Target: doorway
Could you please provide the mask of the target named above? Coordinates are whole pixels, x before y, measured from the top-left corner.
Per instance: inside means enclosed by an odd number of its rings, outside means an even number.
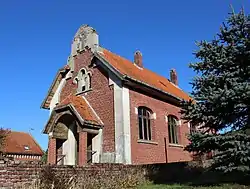
[[[63,143],[67,140],[61,139],[56,139],[56,164],[59,165],[64,165],[64,160],[63,147]]]
[[[92,140],[95,135],[90,133],[87,133],[87,163],[93,163],[93,155],[97,152],[93,151],[92,146]]]

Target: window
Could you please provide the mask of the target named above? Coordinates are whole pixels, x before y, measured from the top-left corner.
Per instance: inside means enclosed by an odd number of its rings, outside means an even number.
[[[25,151],[26,150],[29,150],[30,149],[29,146],[24,146]]]
[[[177,128],[177,119],[173,116],[168,116],[168,127],[169,139],[169,143],[174,144],[178,144]]]
[[[81,69],[78,74],[76,78],[75,77],[75,82],[76,82],[78,86],[77,91],[78,93],[82,92],[87,91],[91,88],[91,75],[89,71],[88,73],[85,69]]]
[[[139,107],[138,110],[138,114],[139,130],[139,139],[146,140],[150,140],[152,139],[151,132],[151,122],[150,118],[151,112],[148,108],[143,107]]]
[[[190,134],[193,134],[197,132],[196,127],[194,124],[193,125],[191,121],[190,123]]]

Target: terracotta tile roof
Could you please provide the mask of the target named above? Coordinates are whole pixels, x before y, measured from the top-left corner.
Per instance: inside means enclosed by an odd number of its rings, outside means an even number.
[[[40,146],[30,134],[23,132],[9,131],[6,137],[3,151],[7,153],[18,154],[24,154],[39,155],[43,155],[43,152]]]
[[[126,75],[134,79],[138,80],[147,84],[155,88],[159,89],[172,95],[185,100],[189,100],[190,99],[189,95],[182,90],[178,87],[171,83],[168,79],[161,76],[145,68],[141,69],[136,66],[135,64],[128,60],[105,49],[103,49],[103,52],[98,54],[101,56],[123,75]]]
[[[87,102],[86,99],[81,96],[76,96],[71,94],[61,102],[58,106],[58,108],[62,106],[69,105],[71,104],[73,106],[83,119],[85,121],[95,124],[99,125],[103,125],[103,123],[101,121],[94,112],[94,111]]]

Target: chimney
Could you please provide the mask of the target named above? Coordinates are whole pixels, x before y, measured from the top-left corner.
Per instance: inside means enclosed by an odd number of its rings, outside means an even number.
[[[140,51],[136,51],[134,55],[134,63],[138,66],[142,68],[143,68],[142,57],[142,55]]]
[[[174,84],[178,86],[178,82],[177,73],[175,69],[171,69],[170,72],[170,81]]]

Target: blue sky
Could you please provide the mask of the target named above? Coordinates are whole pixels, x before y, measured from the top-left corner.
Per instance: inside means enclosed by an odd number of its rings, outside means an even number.
[[[39,108],[58,69],[65,65],[70,51],[70,45],[73,37],[79,26],[83,24],[88,24],[95,28],[99,34],[100,45],[127,58],[132,60],[134,51],[138,49],[143,53],[144,66],[168,78],[170,68],[176,68],[178,74],[180,87],[189,92],[191,88],[189,82],[194,74],[188,67],[188,63],[195,61],[192,53],[195,49],[195,40],[212,39],[230,10],[231,3],[237,11],[243,6],[248,14],[250,7],[250,0],[194,0],[186,1],[182,0],[168,1],[164,0],[144,1],[137,1],[131,0],[121,1],[113,0],[109,1],[65,0],[45,0],[41,1],[27,0],[9,0],[0,2],[0,63],[1,67],[0,78],[0,97],[1,101],[0,120],[0,126],[14,130],[28,132],[32,128],[31,134],[35,137],[43,149],[47,149],[47,136],[42,134],[41,132],[48,118],[49,112]]]

